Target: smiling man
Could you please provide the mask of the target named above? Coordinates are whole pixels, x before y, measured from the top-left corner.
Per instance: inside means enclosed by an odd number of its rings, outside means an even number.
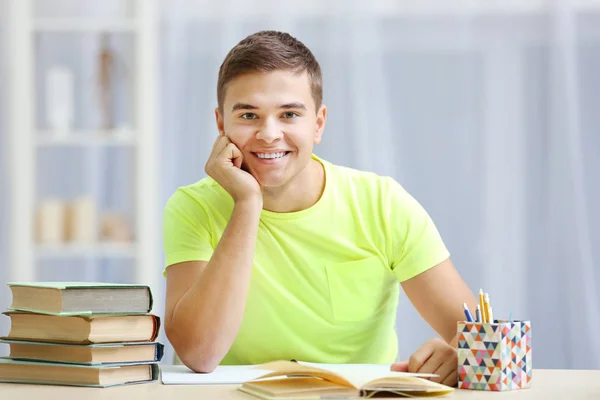
[[[462,302],[474,307],[478,301],[453,267],[447,250],[432,220],[418,202],[391,178],[335,165],[313,155],[313,147],[320,142],[326,124],[327,108],[322,102],[322,77],[320,67],[310,50],[289,34],[265,30],[245,38],[229,52],[220,68],[217,88],[218,106],[215,111],[218,134],[205,168],[208,177],[177,190],[166,204],[163,222],[167,285],[165,327],[168,337],[182,361],[194,371],[209,372],[220,364],[255,364],[284,358],[326,363],[394,363],[397,353],[395,318],[400,284],[414,306],[440,337],[425,342],[407,361],[392,364],[394,370],[437,373],[436,381],[451,385],[457,382],[456,321],[464,319]]]

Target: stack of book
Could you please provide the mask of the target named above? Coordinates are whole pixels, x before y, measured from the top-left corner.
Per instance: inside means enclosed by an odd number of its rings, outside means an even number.
[[[10,345],[10,355],[0,359],[0,382],[48,384],[103,387],[154,381],[158,379],[158,363],[163,357],[163,344],[155,342],[160,328],[160,318],[151,314],[153,299],[150,287],[141,285],[71,282],[38,282],[34,283],[9,283],[13,298],[12,305],[4,314],[10,318],[11,326],[8,336],[0,337],[0,342]]]

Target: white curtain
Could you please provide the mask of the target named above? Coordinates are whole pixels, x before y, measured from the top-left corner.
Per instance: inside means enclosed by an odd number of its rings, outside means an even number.
[[[314,152],[332,162],[393,176],[420,200],[434,218],[452,253],[455,264],[474,292],[482,287],[492,295],[496,317],[532,320],[534,364],[537,368],[600,368],[600,346],[595,333],[600,331],[598,249],[592,245],[600,240],[600,197],[600,115],[596,106],[600,100],[600,8],[584,9],[568,1],[545,2],[453,1],[444,2],[402,1],[317,1],[297,3],[221,1],[218,6],[204,2],[196,6],[182,0],[164,2],[163,118],[164,198],[179,186],[199,179],[216,133],[213,116],[217,70],[228,49],[248,34],[262,29],[287,30],[312,48],[324,71],[324,98],[330,112],[323,141]],[[399,358],[405,358],[433,333],[403,296],[398,313]]]
[[[204,1],[162,0],[161,51],[161,121],[162,147],[161,204],[178,187],[204,177],[203,167],[216,134],[213,112],[216,101],[216,74],[226,52],[246,35],[265,28],[288,31],[312,48],[324,71],[324,100],[329,108],[329,118],[323,141],[314,152],[335,163],[394,176],[424,205],[436,222],[452,254],[454,263],[474,292],[482,288],[491,294],[495,317],[532,320],[534,368],[600,368],[600,343],[595,336],[600,330],[600,273],[598,269],[600,233],[600,114],[597,106],[600,94],[600,1],[523,0],[518,2],[449,0],[442,2],[419,0],[324,1],[320,0],[287,3],[263,0],[250,4],[238,0]],[[403,295],[398,312],[399,359],[407,358],[422,342],[434,335]],[[0,162],[0,190],[5,187],[6,165]],[[108,185],[105,196],[119,191]]]

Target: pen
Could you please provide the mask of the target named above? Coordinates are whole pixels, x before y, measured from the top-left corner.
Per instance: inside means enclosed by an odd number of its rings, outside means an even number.
[[[482,290],[480,287],[479,295],[479,299],[481,315],[481,322],[484,323],[486,322],[486,309],[484,303],[484,295]]]
[[[474,322],[473,318],[467,305],[465,304],[467,303],[463,303],[464,311],[466,317],[468,322]]]
[[[481,313],[481,309],[479,303],[476,307],[476,322],[480,323],[484,321],[482,321]]]
[[[485,316],[485,320],[484,322],[488,323],[492,322],[490,320],[490,306],[489,295],[490,294],[486,293],[484,295],[484,305],[485,309],[484,312]]]

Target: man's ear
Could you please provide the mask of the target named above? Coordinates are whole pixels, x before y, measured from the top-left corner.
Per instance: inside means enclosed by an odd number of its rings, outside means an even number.
[[[217,128],[221,136],[222,135],[224,134],[224,120],[222,115],[219,109],[219,107],[216,107],[215,110],[215,116],[216,120]]]
[[[317,113],[316,124],[316,129],[314,139],[314,144],[319,144],[322,138],[322,135],[325,128],[327,116],[327,108],[325,105],[321,105]]]

